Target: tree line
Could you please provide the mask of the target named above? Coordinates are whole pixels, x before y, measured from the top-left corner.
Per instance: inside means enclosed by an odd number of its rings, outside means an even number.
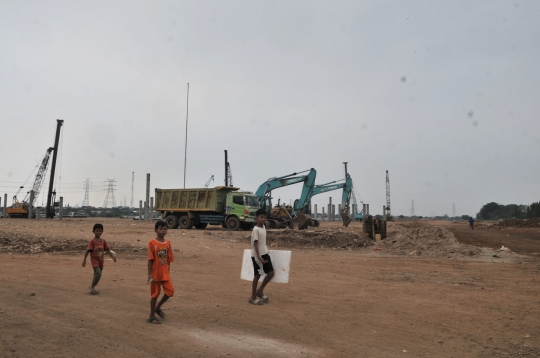
[[[479,213],[476,215],[477,219],[490,220],[495,220],[512,218],[523,219],[531,218],[540,217],[540,202],[535,202],[529,205],[520,205],[514,204],[504,205],[493,202],[486,204],[481,208]]]

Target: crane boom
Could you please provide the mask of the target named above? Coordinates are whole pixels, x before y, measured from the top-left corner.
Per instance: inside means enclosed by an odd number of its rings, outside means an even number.
[[[204,188],[208,188],[210,184],[210,182],[213,182],[214,180],[214,175],[211,175],[210,179],[206,182]]]
[[[43,185],[51,153],[54,147],[48,148],[39,168],[32,189],[34,192],[33,202],[29,202],[30,196],[30,192],[26,195],[23,201],[23,204],[27,204],[30,206],[34,206],[35,201],[36,202]]]

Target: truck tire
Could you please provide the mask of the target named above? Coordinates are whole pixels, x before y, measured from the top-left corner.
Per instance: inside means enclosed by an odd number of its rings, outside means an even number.
[[[241,228],[246,231],[250,231],[254,228],[255,224],[251,223],[243,223],[245,224],[241,224]]]
[[[179,227],[182,229],[191,229],[193,226],[193,220],[188,217],[187,215],[184,215],[179,218]]]
[[[236,231],[237,230],[240,228],[240,223],[239,219],[235,216],[232,216],[227,219],[227,229]]]
[[[169,215],[165,217],[164,221],[166,222],[169,229],[177,229],[179,225],[179,220],[178,216],[174,215]]]
[[[196,224],[195,227],[197,229],[201,229],[199,230],[205,229],[208,225],[208,223],[198,223],[200,224]]]

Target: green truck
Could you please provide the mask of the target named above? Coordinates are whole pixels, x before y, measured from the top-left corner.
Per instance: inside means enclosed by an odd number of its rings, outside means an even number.
[[[204,229],[209,225],[220,225],[230,230],[236,230],[241,229],[250,230],[254,227],[259,203],[258,197],[249,192],[241,192],[238,187],[220,186],[213,188],[173,189],[155,189],[156,209],[160,213],[170,229],[190,229],[194,227],[198,229]]]

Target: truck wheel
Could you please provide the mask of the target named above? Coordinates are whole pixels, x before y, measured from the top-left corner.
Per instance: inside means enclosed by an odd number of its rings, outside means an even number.
[[[178,216],[174,215],[167,215],[164,221],[166,222],[169,229],[177,229],[179,225],[179,220]]]
[[[195,227],[197,229],[201,229],[201,230],[206,228],[208,225],[208,223],[198,223],[200,224],[196,224]]]
[[[181,216],[179,220],[179,227],[182,229],[191,229],[193,226],[193,220],[191,219],[186,215],[182,216]]]
[[[240,227],[240,222],[238,218],[234,216],[231,216],[231,217],[227,219],[227,228],[230,230],[238,230]]]
[[[251,223],[245,223],[247,224],[243,224],[242,223],[241,228],[246,231],[250,231],[254,228],[255,224]]]

